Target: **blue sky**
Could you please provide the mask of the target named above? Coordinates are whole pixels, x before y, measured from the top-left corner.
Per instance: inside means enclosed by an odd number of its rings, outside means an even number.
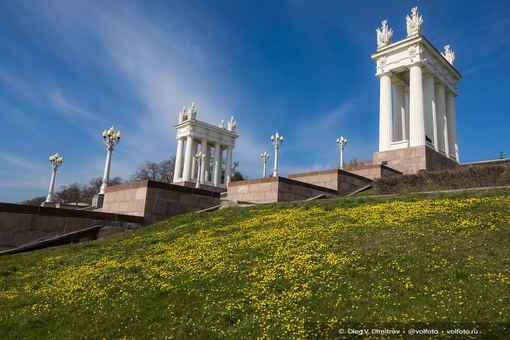
[[[262,170],[261,151],[274,155],[269,137],[277,131],[285,137],[280,153],[280,175],[334,168],[339,161],[336,139],[342,135],[348,138],[344,159],[370,159],[378,147],[379,80],[375,77],[375,62],[369,57],[376,49],[376,30],[385,18],[394,32],[393,42],[406,36],[405,17],[415,5],[424,19],[423,34],[440,51],[449,43],[456,56],[455,66],[463,78],[458,84],[459,93],[456,104],[460,158],[462,163],[499,158],[500,151],[510,158],[510,2],[505,0],[489,1],[460,0],[372,1],[243,1],[239,0],[187,1],[0,0],[0,198],[1,202],[16,202],[47,194],[51,173],[48,157],[58,151],[66,159],[57,174],[56,187],[102,176],[106,154],[101,132],[113,125],[124,134],[113,154],[111,175],[128,179],[142,160],[160,161],[176,154],[175,127],[180,109],[194,102],[198,109],[198,119],[215,125],[233,115],[237,122],[238,137],[233,159],[240,162],[239,169],[250,178],[261,177]]]

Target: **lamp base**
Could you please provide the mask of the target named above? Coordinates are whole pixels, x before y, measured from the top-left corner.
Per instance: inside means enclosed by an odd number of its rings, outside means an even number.
[[[96,207],[97,208],[102,208],[104,200],[104,194],[101,194],[99,193],[95,195],[94,196],[92,200],[92,206]]]

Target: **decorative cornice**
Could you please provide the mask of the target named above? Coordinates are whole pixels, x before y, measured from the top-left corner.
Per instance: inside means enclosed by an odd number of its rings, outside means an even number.
[[[429,71],[437,76],[437,78],[444,82],[451,91],[457,93],[456,84],[462,77],[454,67],[454,66],[447,61],[442,53],[441,53],[422,35],[417,35],[394,43],[383,48],[372,54],[371,58],[376,61],[376,76],[380,77],[383,73],[392,72],[397,73],[415,63],[422,63]]]

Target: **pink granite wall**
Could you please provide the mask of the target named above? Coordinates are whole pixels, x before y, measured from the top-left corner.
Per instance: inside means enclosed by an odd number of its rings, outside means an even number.
[[[373,164],[379,164],[385,161],[387,166],[402,172],[404,174],[415,174],[421,170],[435,171],[446,170],[454,168],[458,165],[456,162],[437,152],[433,149],[427,146],[416,147],[379,152],[374,153]]]
[[[338,191],[339,187],[339,171],[337,168],[332,170],[326,170],[318,171],[296,174],[292,174],[287,177],[291,179],[311,184]]]
[[[344,170],[350,173],[356,174],[358,175],[372,180],[376,178],[387,177],[402,175],[402,172],[381,164],[376,164],[372,165],[366,165],[349,168],[345,168]]]
[[[46,239],[89,228],[97,225],[101,225],[106,221],[115,221],[141,224],[143,219],[130,216],[124,216],[116,214],[108,214],[90,211],[84,211],[43,207],[4,203],[0,203],[0,250],[5,250],[42,239]]]
[[[227,199],[232,201],[258,203],[268,203],[303,200],[324,194],[333,196],[337,194],[336,190],[322,187],[287,178],[279,177],[265,178],[232,182],[229,183]]]
[[[289,175],[289,179],[292,179],[303,182],[331,189],[336,191],[338,195],[346,195],[366,186],[371,183],[371,179],[359,175],[355,173],[351,173],[347,168],[346,171],[338,169],[334,169],[330,170],[327,170],[296,174]]]
[[[187,187],[183,186],[145,180],[115,186],[107,187],[101,211],[106,212],[138,216],[144,217],[145,224],[149,224],[175,215],[200,210],[218,205],[220,202],[220,193],[212,191]]]

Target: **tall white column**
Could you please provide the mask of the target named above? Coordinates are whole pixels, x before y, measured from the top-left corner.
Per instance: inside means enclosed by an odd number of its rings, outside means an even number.
[[[433,144],[435,139],[434,128],[434,114],[435,108],[434,106],[435,102],[434,75],[428,73],[423,76],[423,99],[424,115],[426,135],[429,139],[429,143]]]
[[[214,147],[214,151],[213,172],[213,185],[216,187],[220,186],[219,185],[219,181],[221,177],[221,150],[220,145],[219,143],[215,143]]]
[[[197,179],[198,177],[197,170],[197,160],[195,156],[197,154],[198,148],[198,144],[195,142],[193,142],[192,155],[191,175],[192,180],[193,179]]]
[[[380,76],[380,110],[379,133],[379,151],[385,151],[390,149],[390,145],[392,141],[393,136],[392,127],[392,94],[391,77],[391,73],[386,73]]]
[[[205,149],[205,157],[204,166],[203,166],[205,169],[205,176],[203,177],[204,181],[212,181],[211,174],[211,167],[210,169],[211,161],[210,157],[211,153],[211,148],[208,144]]]
[[[173,181],[176,182],[182,177],[182,170],[183,152],[184,140],[182,139],[178,139],[177,145],[176,160],[175,164]]]
[[[434,137],[433,139],[434,147],[435,151],[439,152],[439,138],[438,133],[439,135],[438,126],[438,122],[437,101],[437,94],[438,90],[436,86],[434,84],[434,95],[432,103],[432,121]]]
[[[228,184],[231,180],[232,162],[232,152],[233,150],[231,146],[227,146],[226,152],[227,152],[226,156],[225,175],[224,182],[225,186],[228,186]]]
[[[183,181],[187,181],[189,182],[191,178],[191,168],[193,156],[193,147],[194,141],[192,136],[188,136],[187,139],[186,144],[186,148],[184,160],[183,176],[182,177]]]
[[[405,122],[403,138],[405,140],[409,140],[409,89],[408,87],[404,89],[405,111]]]
[[[435,92],[436,105],[437,127],[438,134],[437,135],[438,143],[438,147],[436,150],[443,152],[445,151],[445,141],[444,137],[445,137],[444,131],[446,110],[445,95],[445,85],[441,83],[436,85]]]
[[[223,163],[222,165],[223,158],[223,154],[224,150],[220,145],[219,152],[219,172],[218,170],[216,174],[217,178],[217,186],[218,186],[222,183],[222,179],[221,179],[223,171]]]
[[[446,117],[448,124],[448,128],[449,154],[448,155],[458,162],[459,162],[459,155],[457,135],[456,126],[456,113],[454,97],[454,93],[447,93],[446,96]]]
[[[204,168],[208,167],[208,165],[207,161],[209,157],[207,156],[208,154],[207,150],[208,152],[207,140],[203,139],[201,142],[201,151],[204,155],[204,159],[200,168],[200,173],[199,177],[201,181],[201,185],[206,179],[205,174],[206,173],[206,169]]]
[[[399,83],[394,85],[394,100],[393,104],[394,108],[393,110],[394,114],[393,127],[393,135],[394,141],[398,141],[405,140],[405,134],[406,118],[404,94],[404,85]]]
[[[416,64],[411,66],[410,71],[410,101],[409,105],[410,115],[409,119],[410,121],[410,134],[409,138],[410,142],[410,147],[421,146],[425,144],[425,127],[423,101],[423,83],[421,66]]]
[[[444,127],[443,131],[444,137],[444,143],[445,145],[444,152],[447,157],[449,157],[450,151],[449,141],[448,130],[448,120],[446,115],[446,111],[445,109],[444,123]]]

